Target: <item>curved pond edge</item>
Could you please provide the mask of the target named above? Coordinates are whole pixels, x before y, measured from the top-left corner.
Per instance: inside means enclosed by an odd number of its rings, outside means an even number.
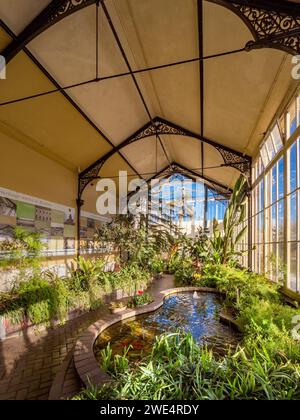
[[[76,343],[74,353],[74,362],[77,373],[83,384],[87,387],[91,385],[102,385],[106,383],[112,382],[112,378],[100,368],[94,354],[94,344],[99,335],[105,330],[111,326],[124,320],[148,313],[154,312],[162,306],[166,297],[170,295],[185,292],[196,292],[222,294],[217,289],[202,287],[179,287],[161,291],[154,297],[154,300],[151,304],[134,309],[128,309],[121,313],[117,314],[108,314],[104,317],[91,325],[87,329],[79,338]],[[220,315],[220,321],[230,325],[231,327],[239,329],[238,325],[234,319],[228,314],[223,311]]]

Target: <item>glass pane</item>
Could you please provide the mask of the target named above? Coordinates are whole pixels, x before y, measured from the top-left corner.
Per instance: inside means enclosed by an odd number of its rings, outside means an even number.
[[[284,161],[282,157],[278,162],[278,199],[279,199],[284,197]]]
[[[290,287],[292,290],[297,291],[297,244],[296,242],[290,244],[290,268],[289,275]]]
[[[264,144],[261,149],[260,152],[261,157],[263,162],[263,165],[266,167],[268,165],[269,161],[268,153],[267,152],[266,145]]]
[[[263,243],[264,241],[264,213],[262,213],[264,212],[260,213],[259,218],[260,216],[259,227],[259,243]]]
[[[271,136],[270,135],[266,142],[267,150],[268,150],[269,158],[272,160],[274,158],[275,154],[275,152]]]
[[[270,173],[269,171],[265,177],[265,181],[266,195],[266,201],[265,206],[267,207],[271,204],[270,199]]]
[[[260,220],[260,216],[258,213],[256,216],[256,226],[257,232],[256,243],[260,243],[260,235],[261,229]]]
[[[264,209],[264,181],[262,180],[260,184],[260,211]]]
[[[276,205],[273,205],[272,210],[272,242],[278,241],[277,240],[277,216]]]
[[[279,281],[283,284],[285,282],[286,274],[286,266],[284,263],[284,243],[280,243],[279,242],[278,247],[277,274],[277,281]]]
[[[285,113],[281,118],[279,122],[280,130],[283,135],[286,136],[285,123]]]
[[[284,241],[284,200],[281,200],[278,204],[278,228],[277,226],[278,234],[278,241]]]
[[[272,169],[272,197],[271,202],[274,203],[277,199],[277,165],[275,165]]]
[[[273,139],[276,150],[277,153],[282,147],[283,146],[281,137],[280,133],[279,128],[276,124],[272,132],[272,135]]]
[[[290,155],[290,175],[289,179],[290,183],[290,192],[294,191],[297,187],[297,143],[294,143],[292,147],[291,147],[289,151]]]
[[[290,196],[290,228],[289,239],[290,241],[294,241],[297,240],[297,193],[295,193]]]
[[[288,112],[289,112],[290,118],[290,128],[289,126],[290,132],[290,136],[294,133],[297,127],[296,109],[296,101],[294,100],[291,105]]]
[[[271,209],[269,208],[265,210],[265,236],[265,242],[271,242]]]
[[[277,245],[276,243],[274,244],[273,242],[272,247],[272,257],[271,255],[272,263],[272,280],[277,281],[277,264],[278,260],[277,249]]]

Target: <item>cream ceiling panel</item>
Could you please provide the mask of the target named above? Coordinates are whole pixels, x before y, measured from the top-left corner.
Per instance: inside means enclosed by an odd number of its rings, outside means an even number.
[[[122,152],[124,155],[133,166],[144,178],[148,178],[168,166],[168,162],[158,141],[157,144],[157,159],[156,156],[156,140],[153,136],[133,143],[122,150]]]
[[[163,1],[155,0],[150,2],[146,0],[125,0],[121,2],[111,1],[107,3],[110,12],[129,60],[133,69],[140,69],[197,57],[199,56],[196,0],[167,0]],[[149,101],[155,114],[191,128],[196,131],[200,131],[199,64],[190,64],[146,73],[136,76],[140,86],[144,87]]]
[[[204,175],[211,179],[215,180],[224,185],[227,185],[232,188],[240,174],[240,172],[233,168],[229,167],[222,167],[224,161],[220,153],[213,147],[205,143],[204,156]]]
[[[73,14],[59,22],[41,34],[29,44],[29,48],[60,84],[65,85],[74,84],[91,79],[96,78],[96,7],[92,5]],[[100,76],[106,76],[125,72],[128,70],[120,53],[103,12],[100,7],[99,16],[99,63]]]
[[[30,44],[30,49],[60,84],[65,86],[95,78],[95,42],[96,38],[95,33],[95,7],[91,6],[70,16],[57,24],[40,36]],[[149,119],[130,76],[82,86],[68,91],[70,95],[101,130],[110,138],[113,143],[118,144],[148,121]],[[99,63],[100,77],[127,72],[128,69],[114,39],[111,31],[101,8],[100,17],[100,34]]]
[[[284,57],[284,53],[278,51],[265,49],[237,55],[233,58],[227,57],[218,60],[218,65],[211,61],[205,64],[205,135],[210,138],[218,142],[240,151],[244,152],[247,146],[248,140],[259,116],[263,110],[265,101],[271,89],[279,68]]]
[[[247,53],[245,52],[229,56],[207,60],[204,67],[205,87],[205,136],[242,152],[246,151],[250,136],[264,107],[267,96],[269,95],[285,54],[275,50],[263,49]],[[206,55],[229,51],[244,47],[247,42],[253,39],[249,30],[243,22],[233,13],[225,8],[205,1],[204,28],[205,50]]]
[[[195,0],[131,0],[113,1],[111,0],[106,2],[117,29],[119,30],[122,41],[125,46],[130,46],[131,50],[127,53],[134,67],[139,68],[146,65],[149,66],[159,65],[198,56],[197,4]]]
[[[1,0],[0,5],[0,15],[2,20],[18,35],[52,0]]]
[[[238,16],[224,7],[208,2],[204,1],[204,18],[203,16],[204,24],[204,55],[207,56],[237,49],[243,48],[248,41],[253,40],[253,37],[250,31]],[[213,59],[214,61],[219,59]]]
[[[119,144],[149,121],[149,117],[144,109],[141,101],[130,77],[119,79],[111,80],[74,89],[71,95],[91,119],[95,122],[114,144]]]
[[[195,169],[200,168],[202,163],[201,152],[201,141],[187,137],[177,136],[164,136],[165,141],[167,142],[168,150],[172,150],[173,161],[190,169]]]
[[[119,154],[115,154],[104,164],[99,174],[102,178],[106,178],[111,179],[115,182],[117,194],[119,194],[119,171],[127,171],[127,179],[128,183],[133,179],[139,178],[135,173]],[[96,212],[96,201],[99,196],[99,192],[96,192],[97,179],[88,185],[85,190],[83,195],[83,199],[89,207],[90,211]]]
[[[51,95],[34,99],[27,101],[0,107],[0,120],[5,124],[15,129],[19,132],[32,139],[42,149],[44,146],[47,156],[49,150],[74,165],[83,169],[95,160],[95,158],[107,152],[111,147],[107,142],[78,112],[60,93]],[[16,98],[47,90],[54,88],[49,81],[24,53],[20,53],[8,66],[7,73],[7,79],[1,82],[0,101]]]
[[[178,66],[153,72],[152,77],[153,82],[157,95],[159,106],[156,110],[156,115],[161,116],[166,119],[182,126],[192,131],[200,133],[200,98],[199,75],[199,68],[198,64],[189,64],[184,66]],[[140,78],[144,79],[148,76],[143,76]]]
[[[126,171],[129,179],[137,177],[137,175],[134,171],[119,154],[115,154],[108,160],[107,160],[100,171],[99,175],[104,178],[112,178],[116,180],[116,182],[118,182],[119,172],[122,171]]]

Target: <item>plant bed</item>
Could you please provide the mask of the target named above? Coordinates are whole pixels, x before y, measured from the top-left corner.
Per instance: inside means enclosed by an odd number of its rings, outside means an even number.
[[[147,293],[140,290],[128,301],[127,306],[129,308],[134,308],[138,307],[145,306],[153,302],[153,297],[148,293]]]

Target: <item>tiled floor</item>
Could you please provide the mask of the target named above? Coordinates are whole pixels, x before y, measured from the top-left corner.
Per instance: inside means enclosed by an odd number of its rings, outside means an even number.
[[[86,314],[74,320],[70,321],[65,325],[54,330],[50,328],[36,335],[32,334],[28,335],[24,332],[22,336],[16,338],[12,338],[0,343],[0,400],[31,399],[48,399],[50,389],[55,376],[60,369],[61,364],[68,354],[72,350],[77,338],[88,326],[108,313],[108,307],[104,306],[98,310]],[[174,283],[173,276],[163,276],[163,279],[154,281],[150,289],[153,293],[174,287]],[[71,375],[72,367],[69,372],[70,378],[70,387],[72,380]]]

